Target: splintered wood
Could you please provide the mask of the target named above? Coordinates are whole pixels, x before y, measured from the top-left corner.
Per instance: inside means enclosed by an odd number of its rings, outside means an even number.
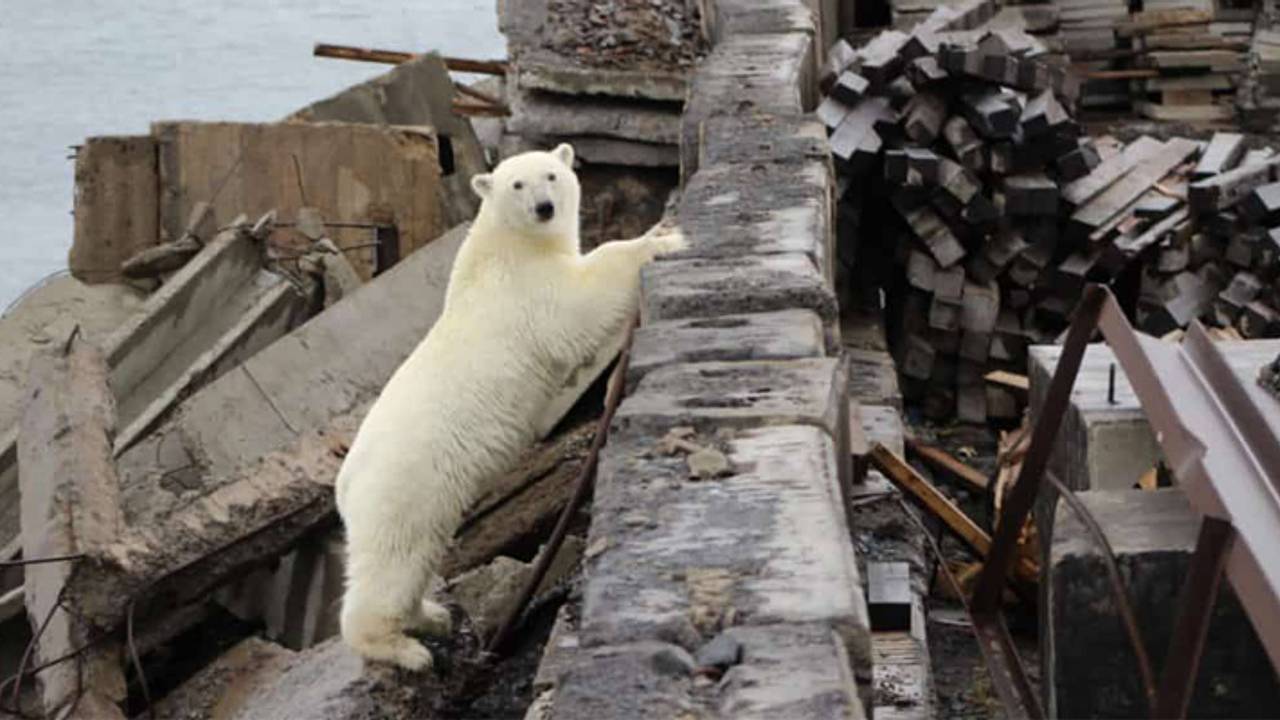
[[[1087,283],[1113,284],[1136,289],[1136,326],[1160,337],[1197,319],[1251,338],[1280,336],[1280,157],[1268,149],[1251,149],[1241,133],[1218,132],[1209,140],[1141,135],[1128,141],[1088,136],[1073,116],[1080,97],[1080,80],[1055,57],[1049,43],[1019,26],[956,25],[956,12],[982,16],[968,4],[932,14],[909,33],[888,30],[859,50],[836,46],[823,73],[830,92],[817,109],[830,133],[841,197],[840,251],[860,283],[884,290],[890,341],[900,371],[903,395],[934,419],[1017,422],[1028,392],[1011,379],[1024,375],[1027,346],[1058,342]],[[1234,51],[1222,47],[1190,48],[1165,36],[1200,37],[1209,21],[1205,13],[1162,10],[1123,16],[1122,35],[1137,42],[1155,74],[1146,79],[1189,101],[1204,98],[1168,82],[1174,74],[1200,83],[1211,74],[1202,68],[1231,68]]]

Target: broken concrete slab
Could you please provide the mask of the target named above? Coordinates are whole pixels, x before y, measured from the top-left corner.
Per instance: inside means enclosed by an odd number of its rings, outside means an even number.
[[[74,341],[66,353],[60,348],[34,362],[18,447],[21,476],[21,516],[23,555],[29,558],[84,557],[77,561],[34,564],[24,568],[25,603],[32,628],[42,628],[30,664],[39,666],[88,647],[79,663],[54,664],[38,676],[44,710],[53,714],[77,699],[69,718],[125,718],[119,706],[127,695],[119,641],[94,642],[97,628],[112,627],[121,616],[126,599],[113,594],[119,584],[103,581],[123,574],[128,561],[118,547],[124,528],[119,501],[119,487],[112,456],[116,404],[107,383],[107,364],[100,353],[83,341]]]
[[[488,564],[468,571],[450,580],[445,590],[467,615],[477,636],[487,642],[510,611],[524,585],[530,577],[534,567],[532,562],[525,562],[500,555]],[[580,537],[567,536],[534,592],[535,598],[563,581],[575,571],[582,558],[585,545]]]
[[[256,638],[248,638],[233,646],[211,663],[155,704],[154,711],[157,720],[189,720],[194,717],[210,720],[230,720],[240,713],[246,700],[276,682],[295,656],[294,652],[273,643]]]
[[[704,22],[709,31],[710,40],[717,45],[734,36],[785,34],[799,34],[809,38],[809,56],[805,70],[805,78],[816,78],[818,70],[824,60],[824,50],[828,45],[820,31],[821,18],[819,9],[802,0],[718,0],[702,3],[706,16]]]
[[[10,560],[19,531],[19,501],[16,442],[28,379],[29,361],[33,355],[64,343],[78,325],[78,335],[89,343],[101,346],[113,331],[139,309],[145,299],[142,293],[126,285],[116,284],[88,285],[72,277],[57,277],[33,289],[0,318],[0,560]],[[0,596],[13,588],[6,583],[0,585]]]
[[[549,714],[549,720],[596,720],[603,718],[632,719],[698,717],[697,704],[692,696],[692,672],[695,664],[688,652],[677,646],[658,642],[640,642],[579,650],[560,677]]]
[[[718,164],[747,163],[802,163],[813,160],[830,164],[830,149],[826,140],[826,132],[821,122],[808,115],[781,115],[755,113],[740,115],[717,115],[709,118],[703,123],[699,143],[700,148],[699,167]]]
[[[117,439],[117,453],[141,439],[177,402],[285,334],[306,317],[311,300],[284,277],[265,270],[266,254],[262,242],[250,235],[247,228],[232,228],[220,233],[146,301],[143,307],[105,341],[112,388],[117,398],[121,431]]]
[[[660,321],[637,328],[628,367],[627,387],[633,389],[647,373],[659,367],[682,363],[742,360],[780,360],[823,356],[825,352],[821,319],[811,310],[783,310],[778,312]]]
[[[706,120],[717,115],[738,115],[749,112],[798,115],[810,109],[813,104],[810,93],[813,77],[809,70],[811,37],[800,33],[760,35],[734,35],[719,43],[695,73],[682,119],[681,146],[681,173],[684,180],[692,177],[699,167],[701,127]]]
[[[387,666],[373,664],[367,665],[338,639],[335,638],[291,657],[274,681],[257,684],[237,705],[235,712],[227,714],[228,720],[256,720],[260,718],[296,718],[300,720],[355,720],[374,717],[389,720],[409,720],[434,717],[441,692],[440,681],[429,673],[416,675],[409,681],[401,672]]]
[[[602,455],[588,547],[604,548],[589,559],[581,627],[582,644],[594,646],[645,640],[675,642],[692,651],[723,628],[741,625],[754,627],[782,623],[818,623],[837,632],[849,650],[853,669],[862,676],[870,671],[866,608],[842,505],[835,444],[819,426],[784,425],[738,430],[724,440],[733,475],[714,481],[690,481],[683,457],[657,455],[658,441],[665,429],[631,424],[616,426]],[[638,508],[655,508],[648,522],[631,522]]]
[[[672,257],[736,258],[753,255],[800,253],[806,255],[826,278],[829,286],[834,286],[834,236],[830,170],[827,162],[814,161],[801,164],[722,164],[705,166],[686,183],[677,212],[680,225],[690,247]]]
[[[123,262],[137,253],[160,242],[157,149],[156,140],[150,136],[90,137],[75,151],[74,238],[68,257],[68,267],[75,278],[88,283],[118,282],[124,278],[120,270]]]
[[[357,412],[372,401],[395,369],[426,334],[441,311],[452,260],[466,234],[466,226],[457,227],[227,373],[182,404],[172,420],[118,457],[127,504],[145,518],[176,502],[196,488],[208,490],[227,477],[301,436],[327,429],[333,418]]]
[[[154,124],[152,132],[159,146],[161,231],[174,239],[182,234],[194,204],[206,200],[213,205],[216,227],[227,227],[241,213],[255,218],[275,208],[282,219],[293,219],[301,206],[316,207],[329,222],[354,223],[355,227],[331,227],[331,239],[343,249],[364,280],[385,269],[391,257],[405,257],[446,230],[438,190],[441,173],[437,136],[432,128],[331,122],[317,123],[292,122],[271,124],[172,122]],[[394,225],[398,230],[398,248],[373,247],[373,224]],[[302,252],[310,244],[299,236],[279,232],[273,243]]]
[[[499,159],[505,159],[524,152],[549,150],[564,142],[574,146],[576,160],[581,165],[609,165],[625,166],[629,168],[673,168],[679,165],[679,151],[677,145],[645,142],[607,137],[574,136],[568,135],[527,135],[503,134],[499,147]]]
[[[1049,564],[1046,571],[1047,603],[1041,610],[1042,686],[1048,712],[1055,717],[1136,717],[1148,708],[1129,642],[1115,604],[1101,550],[1079,518],[1064,504],[1058,506]],[[1157,663],[1169,647],[1179,607],[1178,599],[1196,543],[1200,520],[1179,488],[1153,490],[1092,490],[1076,495],[1098,523],[1114,553],[1148,653]],[[1269,717],[1280,704],[1280,686],[1265,652],[1228,582],[1222,585],[1208,629],[1211,641],[1205,646],[1187,717]]]
[[[489,171],[484,149],[480,144],[469,119],[453,112],[454,84],[442,57],[435,53],[423,53],[385,73],[297,111],[288,120],[319,122],[369,123],[377,125],[426,126],[434,129],[440,149],[440,206],[444,228],[471,221],[479,207],[479,199],[470,187],[471,176]]]
[[[766,256],[751,256],[736,258],[658,260],[642,269],[642,316],[645,323],[662,320],[686,318],[704,318],[732,314],[756,313],[798,308],[812,310],[823,320],[828,351],[838,347],[838,314],[835,298],[826,281],[809,257],[801,254],[789,253]]]
[[[507,122],[507,132],[529,137],[548,136],[571,137],[580,136],[613,138],[665,145],[678,145],[680,134],[680,104],[641,103],[604,97],[577,97],[527,90],[516,90],[508,93],[512,113]]]

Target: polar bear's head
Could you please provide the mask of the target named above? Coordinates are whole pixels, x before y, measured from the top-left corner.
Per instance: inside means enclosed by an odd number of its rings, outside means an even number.
[[[553,238],[576,238],[580,197],[580,187],[572,166],[574,154],[572,147],[565,142],[549,152],[526,152],[509,158],[500,163],[492,173],[472,176],[472,187],[482,199],[481,213],[492,213],[495,219],[514,233],[528,237]]]

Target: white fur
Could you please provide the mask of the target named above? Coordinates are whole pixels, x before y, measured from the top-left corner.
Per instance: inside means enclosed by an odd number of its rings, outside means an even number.
[[[579,253],[578,212],[580,189],[572,169],[573,151],[566,143],[551,152],[530,152],[505,160],[491,174],[474,177],[473,186],[482,199],[481,208],[455,261],[442,315],[427,336],[395,372],[363,422],[337,478],[337,505],[346,528],[348,555],[346,592],[341,615],[342,636],[362,656],[416,670],[432,666],[431,653],[404,630],[426,630],[445,635],[450,631],[447,609],[424,599],[428,584],[467,508],[486,488],[484,484],[511,466],[537,438],[548,407],[579,367],[591,365],[597,353],[624,328],[638,304],[639,268],[655,256],[685,247],[680,232],[654,229],[635,240],[607,243],[584,256]],[[535,208],[546,201],[554,204],[554,217],[540,221]]]

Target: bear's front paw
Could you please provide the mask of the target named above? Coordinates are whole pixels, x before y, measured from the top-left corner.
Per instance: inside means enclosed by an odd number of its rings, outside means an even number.
[[[659,233],[655,233],[651,238],[651,242],[656,254],[663,255],[682,251],[690,247],[687,238],[679,228],[665,228]]]

